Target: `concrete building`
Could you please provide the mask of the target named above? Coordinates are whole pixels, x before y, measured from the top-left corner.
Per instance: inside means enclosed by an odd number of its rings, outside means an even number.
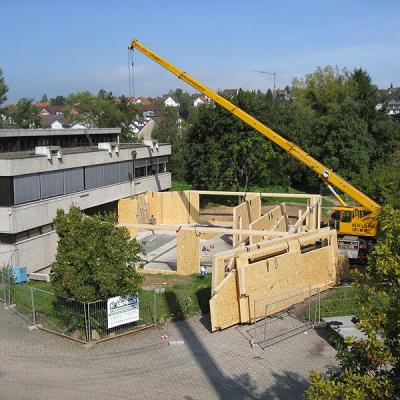
[[[168,166],[168,161],[171,150],[170,144],[118,144],[120,129],[66,129],[55,131],[50,129],[20,130],[0,130],[0,265],[27,266],[29,273],[41,271],[55,261],[57,236],[52,223],[58,209],[68,210],[71,205],[76,205],[89,214],[104,210],[117,210],[117,200],[147,191],[161,191],[171,189],[171,177]]]

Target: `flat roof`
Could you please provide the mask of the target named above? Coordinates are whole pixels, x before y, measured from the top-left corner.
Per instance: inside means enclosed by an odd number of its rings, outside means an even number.
[[[43,155],[39,155],[35,154],[35,151],[18,151],[16,152],[6,152],[0,153],[0,159],[20,159],[27,158],[44,157]],[[62,148],[63,155],[72,154],[84,153],[101,152],[108,151],[103,149],[98,149],[97,146],[80,146],[82,147]],[[119,149],[130,149],[150,147],[142,143],[122,143],[118,144]],[[159,144],[159,146],[165,146],[170,144],[164,143]],[[48,147],[54,147],[53,145]]]
[[[63,129],[0,129],[0,138],[36,137],[57,136],[75,136],[82,135],[117,134],[121,133],[121,128],[98,128],[78,129],[67,128]]]

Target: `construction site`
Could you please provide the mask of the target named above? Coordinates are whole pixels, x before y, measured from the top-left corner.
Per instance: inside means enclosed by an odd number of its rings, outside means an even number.
[[[219,330],[241,323],[251,323],[265,316],[265,308],[274,298],[281,299],[268,309],[268,313],[278,312],[302,301],[312,293],[333,286],[346,274],[345,259],[338,256],[336,231],[327,227],[321,228],[322,206],[322,197],[317,195],[274,193],[218,192],[189,190],[178,192],[149,192],[121,200],[118,204],[119,225],[128,228],[131,236],[145,243],[146,252],[143,272],[147,274],[160,273],[183,275],[198,274],[202,266],[212,274],[212,282],[210,306],[211,331]],[[238,201],[237,207],[223,207],[223,213],[214,213],[207,210],[200,211],[200,200],[202,196],[221,196]],[[262,207],[262,199],[291,198],[304,203],[279,203]]]

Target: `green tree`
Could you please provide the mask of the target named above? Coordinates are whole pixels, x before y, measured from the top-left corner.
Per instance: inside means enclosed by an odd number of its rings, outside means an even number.
[[[371,78],[367,72],[361,68],[357,68],[350,74],[349,81],[350,86],[352,86],[352,92],[354,95],[354,99],[358,105],[358,115],[368,124],[369,128],[376,117],[376,106],[378,103],[378,90],[376,86],[372,84]]]
[[[349,84],[349,73],[345,70],[340,71],[338,67],[327,66],[323,68],[319,67],[314,73],[308,74],[303,78],[294,78],[293,83],[292,93],[296,101],[303,102],[313,109],[319,115],[326,115],[340,104],[349,95],[352,88]]]
[[[130,236],[126,228],[116,226],[115,219],[112,215],[101,216],[97,215],[90,217],[84,215],[77,207],[72,206],[67,214],[62,210],[58,210],[54,222],[59,239],[56,262],[52,267],[50,278],[55,291],[57,295],[82,301],[93,301],[101,299],[107,299],[114,296],[135,295],[141,286],[143,279],[142,275],[131,265],[141,263],[140,255],[144,251],[142,245]]]
[[[59,95],[54,98],[51,98],[50,101],[51,105],[56,106],[64,106],[66,103],[66,98],[63,96]]]
[[[380,231],[368,263],[365,273],[356,273],[354,285],[357,289],[361,310],[362,320],[359,324],[369,338],[364,340],[346,339],[339,349],[338,356],[340,367],[339,373],[331,372],[327,378],[323,378],[320,373],[314,372],[311,377],[311,384],[306,393],[309,400],[323,399],[328,400],[350,399],[371,400],[394,399],[400,395],[400,247],[398,239],[400,235],[400,209],[395,209],[391,206],[385,206],[379,214]]]
[[[400,153],[398,152],[391,156],[387,156],[384,161],[372,168],[371,172],[363,176],[362,185],[368,195],[375,199],[379,204],[390,204],[397,208],[400,208]]]
[[[49,102],[49,100],[46,94],[43,94],[40,100],[40,102],[44,102],[45,103]]]
[[[151,135],[160,142],[171,143],[171,149],[170,166],[173,179],[179,181],[183,181],[185,178],[186,162],[185,164],[186,150],[186,125],[179,117],[178,110],[174,107],[165,107],[162,111],[159,119]]]
[[[5,82],[2,69],[0,67],[0,106],[7,100],[7,96],[6,95],[8,91],[8,87]]]
[[[37,107],[33,105],[33,99],[22,98],[8,111],[8,115],[11,121],[11,126],[14,128],[21,128],[25,129],[32,128],[39,128],[41,125],[40,119]]]
[[[271,183],[271,178],[274,173],[277,181],[283,169],[271,143],[221,107],[199,107],[188,131],[187,142],[188,155],[187,172],[188,181],[195,187],[200,189],[207,188],[214,190],[230,189],[247,190],[253,185],[265,186]],[[237,105],[256,116],[265,119],[267,109],[265,95],[241,91],[233,100]],[[275,168],[271,167],[275,164]]]
[[[121,127],[121,141],[137,141],[131,130],[131,125],[137,109],[129,105],[127,98],[123,97],[119,99],[114,98],[112,94],[101,89],[96,97],[89,92],[80,92],[70,94],[67,99],[65,109],[66,114],[76,121],[92,127],[102,128]]]

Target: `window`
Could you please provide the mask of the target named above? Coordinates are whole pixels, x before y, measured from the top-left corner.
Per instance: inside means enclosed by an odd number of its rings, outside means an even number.
[[[119,170],[120,176],[120,180],[121,184],[123,182],[132,181],[133,179],[133,161],[124,161],[119,163],[120,172]]]
[[[104,167],[104,185],[108,185],[115,184],[119,182],[119,163],[114,163],[110,164],[105,164]]]
[[[15,234],[1,233],[0,234],[0,243],[5,244],[12,244],[16,243],[16,236]]]
[[[44,199],[52,197],[59,196],[64,194],[64,171],[51,171],[53,172],[48,172],[40,174],[41,192],[41,198]]]
[[[78,168],[68,169],[64,171],[64,182],[65,194],[69,194],[81,191],[85,190],[84,189],[84,171],[83,166],[82,168]]]
[[[146,177],[146,167],[144,166],[142,167],[136,167],[135,170],[135,179],[140,179],[138,178]]]
[[[14,194],[15,204],[20,204],[28,202],[35,201],[40,199],[40,185],[39,174],[33,174],[29,175],[25,175],[19,176],[14,177]]]
[[[348,223],[352,221],[352,215],[351,211],[342,211],[341,216],[341,222]]]
[[[14,203],[13,180],[13,177],[0,177],[0,206],[12,206]]]
[[[89,166],[85,167],[85,189],[91,189],[100,187],[104,185],[103,176],[103,166],[101,165],[97,165],[93,166]]]

